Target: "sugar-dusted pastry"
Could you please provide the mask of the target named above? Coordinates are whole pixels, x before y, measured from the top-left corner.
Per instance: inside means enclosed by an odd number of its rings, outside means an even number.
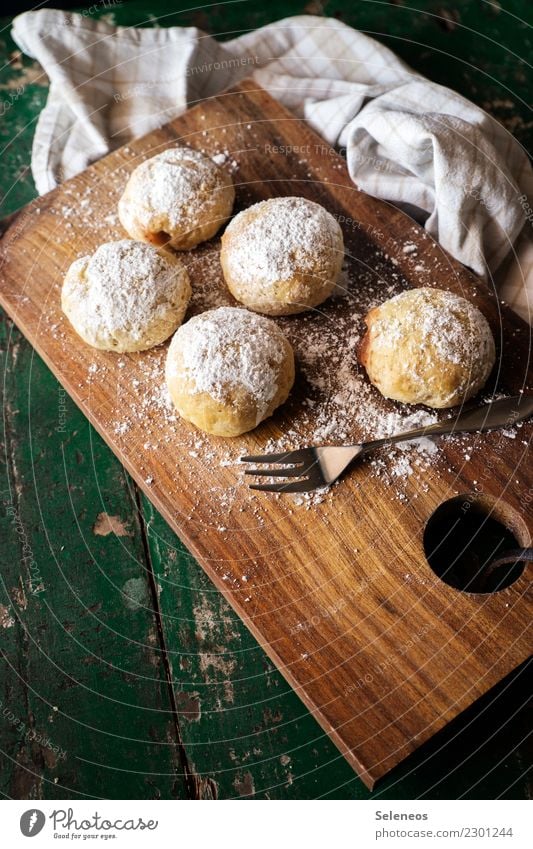
[[[188,272],[180,259],[168,251],[132,240],[122,240],[103,244],[92,255],[83,257],[72,263],[64,279],[61,300],[62,309],[79,335],[90,345],[98,349],[120,352],[144,350],[161,343],[173,333],[183,320],[191,294]]]
[[[167,245],[177,250],[187,250],[212,237],[231,215],[235,194],[231,177],[210,158],[190,148],[182,146],[169,149],[141,163],[131,174],[118,205],[119,218],[126,231],[132,238],[153,243],[158,246]]]
[[[170,395],[180,415],[204,431],[221,436],[237,436],[254,428],[287,399],[294,381],[294,358],[291,346],[283,333],[273,321],[240,308],[223,307],[194,316],[176,332],[169,347],[166,364],[166,380]]]
[[[304,311],[321,304],[333,291],[343,263],[344,251],[342,231],[336,219],[320,205],[301,197],[280,197],[257,203],[238,214],[229,224],[222,237],[221,262],[227,286],[236,299],[252,310],[269,315],[287,315]]]
[[[477,393],[484,385],[495,363],[495,348],[493,336],[488,323],[478,308],[462,297],[440,289],[418,288],[399,294],[370,311],[365,319],[367,330],[360,347],[359,358],[366,370],[371,381],[385,397],[411,404],[422,404],[435,408],[447,408],[461,403]]]

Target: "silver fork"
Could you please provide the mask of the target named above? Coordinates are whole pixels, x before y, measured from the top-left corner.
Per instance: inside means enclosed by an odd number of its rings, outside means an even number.
[[[273,483],[251,484],[250,489],[283,493],[306,492],[333,484],[355,459],[381,447],[426,436],[441,436],[456,432],[481,432],[505,426],[509,427],[533,414],[533,396],[524,394],[494,401],[484,406],[460,412],[456,417],[428,426],[396,434],[389,437],[361,444],[348,446],[322,446],[305,448],[274,454],[241,457],[241,463],[279,464],[280,468],[246,469],[245,474],[258,476],[286,478],[290,480]]]

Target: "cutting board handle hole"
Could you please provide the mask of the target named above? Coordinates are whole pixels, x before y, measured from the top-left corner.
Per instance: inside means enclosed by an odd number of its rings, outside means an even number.
[[[434,572],[442,581],[460,591],[471,593],[494,593],[509,587],[520,578],[527,564],[526,559],[518,559],[519,553],[508,562],[499,565],[495,562],[503,555],[531,545],[531,538],[527,528],[518,513],[506,503],[474,494],[464,494],[443,502],[433,513],[426,524],[423,542],[427,561]]]

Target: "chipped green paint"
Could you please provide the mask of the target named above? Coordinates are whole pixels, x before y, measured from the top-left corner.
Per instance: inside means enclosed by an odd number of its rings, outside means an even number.
[[[159,602],[183,742],[196,772],[211,779],[220,798],[244,796],[243,788],[253,786],[255,798],[292,799],[324,797],[333,798],[415,798],[426,793],[433,798],[453,798],[462,794],[476,798],[491,798],[503,792],[522,797],[529,791],[520,765],[520,742],[527,737],[527,707],[521,709],[510,727],[506,715],[527,702],[527,676],[523,670],[506,689],[503,685],[492,706],[471,712],[387,778],[372,794],[366,789],[240,621],[150,503],[142,497],[150,555],[162,591]],[[501,762],[498,769],[490,773],[491,765]],[[487,741],[487,727],[494,736]],[[252,785],[246,775],[252,775]]]
[[[523,670],[387,778],[372,795],[368,792],[220,594],[133,483],[70,400],[61,396],[65,409],[64,432],[57,431],[59,399],[57,382],[8,320],[3,321],[0,340],[4,409],[0,520],[2,569],[0,575],[0,642],[3,658],[0,697],[0,790],[17,798],[121,797],[132,798],[388,798],[525,797],[531,794],[526,776],[528,719],[525,708],[527,681]],[[416,70],[455,88],[492,112],[526,145],[533,137],[531,114],[525,105],[531,86],[531,68],[518,57],[531,54],[530,5],[526,0],[506,0],[504,10],[495,1],[371,0],[302,3],[291,0],[227,4],[168,13],[165,0],[132,0],[100,16],[125,25],[163,25],[196,25],[225,39],[292,13],[330,14],[383,40]],[[34,124],[46,98],[46,82],[34,62],[18,54],[5,28],[0,39],[3,69],[0,74],[1,213],[8,214],[35,196],[29,169]]]
[[[161,655],[135,495],[123,471],[69,399],[61,401],[66,407],[65,430],[57,431],[58,397],[56,380],[8,321],[1,321],[0,346],[4,395],[3,474],[0,486],[0,528],[2,547],[0,602],[15,625],[2,629],[1,706],[17,719],[8,720],[0,711],[1,791],[17,798],[113,797],[181,797],[186,795],[178,749],[174,716]],[[134,532],[129,536],[95,536],[93,526],[100,511],[126,517]],[[67,754],[58,760],[51,745]],[[136,610],[127,609],[128,594]]]

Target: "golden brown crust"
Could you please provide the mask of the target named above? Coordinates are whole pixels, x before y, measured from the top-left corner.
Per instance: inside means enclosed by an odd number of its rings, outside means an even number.
[[[72,263],[65,276],[61,294],[62,309],[78,334],[92,347],[119,353],[145,350],[163,342],[177,329],[184,317],[191,295],[190,281],[186,268],[176,255],[164,249],[158,250],[141,242],[125,239],[103,244],[90,256],[83,257]]]
[[[291,345],[274,322],[245,310],[227,307],[203,313],[192,319],[175,334],[168,351],[165,373],[169,393],[180,415],[202,430],[215,435],[229,437],[237,436],[253,429],[287,399],[293,384],[295,375],[294,357]]]
[[[295,314],[319,306],[333,291],[342,267],[344,252],[342,232],[336,220],[320,205],[299,197],[273,198],[256,204],[235,216],[222,236],[221,263],[226,283],[233,296],[250,309],[268,315],[277,316]]]
[[[198,152],[185,147],[176,147],[163,152],[142,163],[132,172],[118,205],[119,218],[124,228],[132,238],[152,243],[157,246],[165,245],[176,250],[187,250],[208,239],[212,238],[231,215],[235,196],[235,190],[230,176],[210,159]]]
[[[435,408],[447,408],[462,403],[477,393],[485,383],[492,369],[495,359],[494,341],[488,323],[478,309],[463,298],[443,290],[425,288],[411,290],[395,297],[370,311],[365,318],[367,329],[359,348],[358,357],[370,380],[385,397],[409,404],[422,404]]]

